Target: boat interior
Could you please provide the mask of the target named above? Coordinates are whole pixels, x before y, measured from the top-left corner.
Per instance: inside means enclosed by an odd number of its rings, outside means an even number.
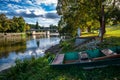
[[[88,50],[80,52],[68,52],[64,54],[57,54],[55,58],[52,63],[53,64],[63,64],[78,63],[83,63],[97,61],[109,59],[120,58],[120,47],[111,47],[113,48],[100,49]]]

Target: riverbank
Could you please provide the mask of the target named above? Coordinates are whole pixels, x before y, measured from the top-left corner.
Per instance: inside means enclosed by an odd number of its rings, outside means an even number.
[[[35,38],[31,36],[31,37],[26,36],[26,38],[24,39],[14,39],[14,37],[10,37],[12,38],[9,40],[2,38],[0,41],[1,45],[0,43],[0,71],[1,71],[8,68],[8,66],[12,66],[12,65],[16,60],[17,59],[24,61],[22,60],[26,59],[30,59],[34,56],[36,58],[41,57],[39,56],[43,57],[45,50],[52,46],[53,45],[58,44],[59,42],[59,38],[57,37],[52,37],[48,38],[44,37],[35,36]]]
[[[57,45],[52,46],[44,52],[47,54],[48,53],[54,54],[57,54],[61,48],[60,49],[60,44],[55,44]]]
[[[18,36],[25,35],[27,33],[0,33],[0,37],[5,37]]]
[[[2,72],[1,72],[0,76],[0,80],[7,80],[5,79],[14,80],[32,80],[30,79],[35,80],[72,80],[70,79],[77,80],[106,80],[104,79],[109,80],[119,80],[120,78],[120,70],[119,66],[110,66],[103,68],[88,70],[84,70],[79,66],[73,66],[66,68],[62,69],[58,69],[52,68],[48,65],[49,63],[47,59],[49,57],[45,56],[44,57],[36,59],[24,60],[23,62],[19,61],[16,62],[16,66]],[[54,52],[54,49],[53,48],[56,46],[53,47],[52,45],[51,50],[52,48]],[[116,41],[119,42],[119,39],[116,39]],[[105,47],[102,45],[105,45],[106,44],[101,44],[101,46]],[[108,39],[107,39],[107,41],[112,41]],[[110,44],[109,45],[110,47]]]
[[[55,44],[57,45],[52,46],[44,52],[47,54],[48,53],[55,54],[56,54],[60,51],[61,47],[60,49],[59,44]],[[1,71],[0,70],[0,74],[5,73],[9,71],[10,71],[11,67],[8,68]]]
[[[28,60],[23,61],[25,62],[18,61],[16,66],[14,67],[13,67],[7,71],[6,72],[2,72],[0,75],[0,80],[9,80],[7,79],[12,80],[119,80],[120,78],[120,70],[119,66],[111,66],[104,68],[95,69],[89,70],[84,70],[79,66],[72,66],[67,68],[55,69],[57,68],[52,68],[47,64],[49,64],[46,57],[41,58]]]
[[[50,67],[49,65],[48,58],[50,56],[54,54],[50,54],[48,57],[47,55],[41,58],[35,59],[33,58],[29,60],[24,60],[23,62],[19,61],[16,62],[16,66],[11,68],[10,70],[4,73],[0,74],[0,80],[8,80],[6,79],[13,80],[44,80],[119,80],[120,78],[120,67],[118,66],[110,66],[103,68],[88,70],[84,70],[79,66],[73,66],[65,68],[58,69]],[[99,49],[100,48],[104,48],[116,46],[120,46],[120,32],[119,34],[120,28],[118,32],[118,29],[117,32],[113,32],[113,28],[112,31],[110,31],[112,35],[111,37],[107,37],[110,36],[107,32],[106,34],[103,43],[97,45]],[[64,44],[62,44],[62,47],[64,47],[64,50],[68,51],[72,50],[72,46],[71,48],[72,43],[69,40],[68,42],[64,42]],[[76,50],[81,50],[82,48],[80,47]],[[53,52],[54,51],[53,47],[51,47],[51,51],[53,48]],[[82,47],[85,49],[87,49],[87,47]],[[112,34],[115,33],[115,35]]]

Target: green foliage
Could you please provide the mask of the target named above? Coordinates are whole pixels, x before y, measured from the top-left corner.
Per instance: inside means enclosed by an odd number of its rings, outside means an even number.
[[[39,28],[39,24],[40,23],[36,22],[35,29],[39,29],[40,27]]]
[[[120,71],[118,70],[120,70],[119,66],[115,67],[113,67],[111,66],[112,67],[108,66],[110,67],[105,68],[92,70],[90,71],[86,71],[85,73],[86,77],[87,75],[86,80],[99,80],[97,79],[102,80],[115,80],[113,79],[119,80],[120,79],[119,74],[120,76]]]
[[[57,28],[58,29],[56,25],[51,24],[49,27],[50,27],[50,32],[56,32]]]
[[[119,2],[119,0],[115,1],[111,0],[91,0],[93,1],[89,0],[69,0],[71,1],[65,0],[58,0],[58,3],[57,8],[56,8],[59,15],[62,15],[61,20],[59,22],[59,32],[62,33],[68,33],[72,36],[76,36],[76,32],[78,27],[82,28],[80,29],[82,30],[87,29],[88,32],[91,32],[92,29],[97,29],[101,27],[102,31],[102,36],[101,36],[102,38],[105,32],[105,27],[106,23],[109,23],[110,21],[114,24],[118,24],[120,21],[120,16],[119,18],[120,11],[119,6],[114,4],[120,3]],[[105,16],[105,21],[101,21],[103,20],[102,17]],[[104,3],[104,7],[103,9],[103,5]],[[104,26],[102,24],[103,22]],[[104,14],[103,12],[104,9]]]
[[[120,46],[120,37],[116,37],[112,36],[114,37],[110,36],[112,37],[106,37],[103,42],[104,43],[98,44],[99,48],[104,48],[116,46]]]
[[[81,79],[85,77],[82,76],[82,72],[81,68],[77,67],[65,68],[65,70],[63,69],[57,69],[51,68],[48,64],[48,62],[46,58],[40,58],[38,59],[24,60],[23,62],[18,60],[16,62],[16,66],[10,69],[7,73],[1,74],[0,75],[0,79],[3,80],[9,79],[10,80],[32,80],[30,79],[35,80],[62,80],[66,79],[64,80],[68,79],[66,80],[75,79]]]
[[[45,54],[47,55],[43,56],[48,59],[53,60],[55,58],[55,54],[49,52]]]
[[[16,63],[16,65],[17,66],[13,67],[5,73],[1,73],[0,76],[0,80],[9,80],[7,79],[12,80],[99,80],[97,79],[104,80],[112,80],[114,79],[119,80],[120,78],[120,68],[116,66],[115,67],[113,66],[105,68],[89,70],[84,70],[80,68],[82,67],[78,66],[65,67],[61,69],[57,68],[53,68],[48,65],[48,62],[46,58],[40,58],[36,59],[32,58],[33,59],[21,61],[17,60]]]
[[[64,48],[61,50],[64,52],[72,51],[74,47],[75,38],[72,38],[72,39],[65,41],[61,41],[60,43],[60,47]]]
[[[67,42],[65,42],[65,41],[61,43],[60,46],[61,47],[63,47],[63,51],[69,51],[71,48],[71,44]]]
[[[64,67],[59,69],[60,68],[53,68],[48,65],[49,64],[48,59],[51,56],[55,57],[56,56],[51,53],[47,53],[44,57],[36,59],[34,58],[27,60],[22,61],[18,60],[16,60],[16,66],[3,73],[0,73],[0,80],[9,80],[7,79],[12,80],[120,80],[120,67],[118,66],[110,66],[103,68],[87,70],[80,69],[82,68],[79,66]],[[98,45],[100,49],[101,48],[105,48],[110,47],[108,48],[115,46],[120,46],[120,34],[118,38],[115,34],[113,37],[105,37],[104,42]],[[68,44],[67,43],[69,43],[69,45],[74,46],[70,44],[73,44],[75,40],[76,39],[72,39],[64,42],[61,42],[61,47],[67,46],[68,48]],[[86,48],[87,50],[87,47],[85,47],[84,46],[84,51],[85,49]],[[114,28],[110,28],[114,30],[115,26]],[[119,28],[118,26],[117,30]],[[69,51],[71,49],[70,47]]]
[[[43,57],[47,59],[48,59],[48,63],[50,64],[53,60],[55,58],[55,54],[48,52],[47,52],[45,56]]]
[[[24,17],[15,17],[14,15],[13,19],[8,19],[5,14],[0,14],[0,32],[26,32],[24,31],[31,29],[28,27],[30,26],[26,24],[24,19],[22,18]]]

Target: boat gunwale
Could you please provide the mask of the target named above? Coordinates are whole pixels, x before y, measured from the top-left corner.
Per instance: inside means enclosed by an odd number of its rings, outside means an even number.
[[[104,62],[112,61],[116,60],[120,60],[120,58],[116,58],[112,59],[108,59],[96,61],[86,62],[81,63],[79,62],[72,63],[64,64],[48,64],[52,66],[58,65],[62,66],[61,65],[63,66],[66,65],[70,65],[74,64],[72,65],[79,64],[84,64],[91,63]],[[120,63],[119,62],[119,64],[120,64]],[[111,65],[112,65],[112,64],[111,63]]]

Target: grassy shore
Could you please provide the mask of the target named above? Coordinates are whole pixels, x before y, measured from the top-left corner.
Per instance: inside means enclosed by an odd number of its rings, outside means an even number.
[[[3,73],[0,74],[0,80],[120,80],[120,67],[118,66],[110,66],[103,68],[88,70],[83,70],[81,67],[77,66],[72,66],[68,68],[60,69],[51,68],[48,64],[49,64],[48,59],[47,61],[48,56],[53,56],[53,54],[48,54],[44,57],[36,59],[32,58],[31,60],[24,60],[23,62],[18,60],[16,60],[16,66],[8,70],[7,72]],[[105,36],[104,41],[103,43],[98,46],[102,47],[119,46],[120,46],[120,26],[113,28],[107,28],[107,32]],[[61,46],[65,46],[63,45],[67,46],[63,48],[68,49],[65,51],[68,51],[73,48],[72,47],[68,48],[65,48],[71,45],[73,44],[67,44],[71,42],[68,41],[61,45]],[[92,34],[85,34],[85,36],[87,35],[92,36]],[[75,40],[73,39],[74,40],[69,40],[72,42]]]

